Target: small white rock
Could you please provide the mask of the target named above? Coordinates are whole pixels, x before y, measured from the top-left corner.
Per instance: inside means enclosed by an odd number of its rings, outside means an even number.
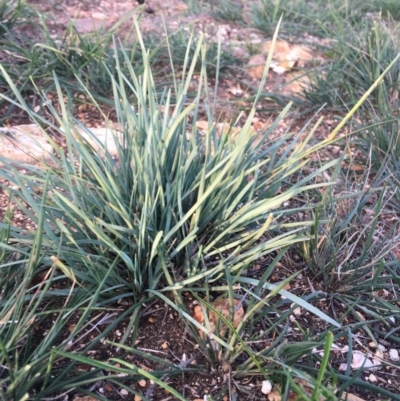
[[[298,307],[293,310],[293,314],[296,316],[300,316],[302,313],[301,307]]]
[[[122,389],[121,388],[120,393],[122,396],[127,396],[128,395],[128,391],[126,389]]]
[[[92,18],[95,19],[99,20],[103,20],[107,19],[107,15],[103,14],[105,13],[97,12],[93,12],[92,14]]]
[[[242,89],[237,87],[234,87],[227,90],[233,95],[237,97],[239,97],[243,95],[243,91]]]
[[[376,376],[372,374],[370,374],[368,378],[370,382],[376,382],[377,380]]]
[[[265,380],[262,382],[262,386],[261,391],[263,394],[269,394],[271,392],[272,388],[272,384],[269,380]]]
[[[9,159],[8,162],[17,162],[31,164],[37,164],[43,159],[51,162],[51,156],[53,149],[47,138],[40,127],[34,124],[28,124],[26,125],[21,125],[10,128],[2,127],[0,129],[0,156]],[[0,161],[0,167],[4,165]]]
[[[389,356],[392,361],[399,361],[400,359],[399,353],[398,350],[394,349],[390,349],[389,352]]]
[[[361,368],[366,369],[370,368],[374,366],[374,363],[369,359],[360,351],[353,351],[351,367],[356,370]]]

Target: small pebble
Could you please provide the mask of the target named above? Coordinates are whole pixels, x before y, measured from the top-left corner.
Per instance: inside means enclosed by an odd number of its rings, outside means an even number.
[[[263,394],[269,394],[271,392],[272,388],[272,384],[269,380],[265,380],[262,382],[262,386],[261,391]]]
[[[389,352],[389,356],[392,361],[399,361],[400,358],[398,350],[394,349],[390,349]]]

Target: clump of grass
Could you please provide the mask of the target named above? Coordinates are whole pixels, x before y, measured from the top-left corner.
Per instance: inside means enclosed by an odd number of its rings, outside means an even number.
[[[388,195],[391,191],[388,178],[378,174],[372,184],[365,173],[364,181],[358,191],[348,178],[343,175],[339,181],[352,186],[338,195],[327,194],[328,202],[324,203],[324,207],[311,212],[315,222],[310,231],[310,241],[304,242],[300,250],[306,266],[305,273],[315,291],[320,291],[331,305],[332,311],[341,322],[351,316],[353,320],[361,322],[351,330],[362,330],[376,342],[370,322],[378,318],[389,331],[398,308],[395,304],[400,292],[397,270],[399,263],[391,252],[398,247],[400,239],[396,228],[384,224],[388,206]],[[394,294],[393,299],[389,296],[381,296],[385,294]],[[362,314],[364,321],[359,320]]]
[[[308,397],[306,388],[297,385],[294,376],[305,377],[301,369],[293,370],[293,366],[315,346],[324,347],[328,355],[333,337],[329,332],[298,344],[285,344],[282,339],[288,331],[292,309],[299,305],[336,328],[339,324],[305,300],[283,289],[293,277],[275,285],[270,282],[272,272],[289,247],[305,241],[314,221],[292,221],[299,209],[287,210],[283,204],[298,195],[331,186],[333,182],[315,183],[314,178],[337,165],[337,160],[320,166],[310,173],[303,173],[311,153],[334,140],[336,130],[321,144],[307,147],[316,127],[301,141],[308,124],[298,134],[288,133],[272,140],[271,135],[291,106],[286,106],[270,127],[255,135],[251,126],[267,73],[266,69],[254,105],[240,131],[233,136],[232,125],[219,134],[214,123],[213,100],[208,87],[207,51],[200,40],[192,51],[189,42],[179,75],[172,66],[173,83],[160,94],[154,82],[149,55],[140,36],[143,69],[134,69],[128,52],[113,42],[115,69],[109,72],[119,127],[108,131],[109,141],[103,143],[71,116],[64,102],[63,81],[54,78],[61,114],[50,104],[51,122],[32,111],[4,67],[0,68],[14,100],[1,93],[2,98],[21,108],[39,125],[53,146],[53,153],[39,166],[22,166],[4,159],[0,173],[12,186],[3,188],[17,205],[38,227],[32,232],[12,226],[10,214],[0,226],[0,249],[5,275],[16,271],[16,278],[2,295],[0,313],[0,338],[7,340],[0,343],[0,388],[5,399],[39,399],[71,391],[97,395],[90,386],[102,379],[102,371],[110,372],[113,382],[133,395],[142,395],[127,385],[127,380],[150,379],[181,401],[186,399],[166,383],[165,377],[184,372],[184,368],[142,352],[141,357],[158,363],[159,369],[149,372],[126,361],[127,354],[140,352],[124,337],[119,345],[125,352],[107,361],[91,359],[88,353],[126,318],[127,333],[136,332],[141,306],[156,297],[180,312],[210,364],[199,368],[221,367],[229,378],[224,388],[232,394],[234,390],[231,378],[256,375],[266,379],[273,374],[287,395],[291,389],[303,398]],[[247,313],[236,328],[231,320],[220,315],[228,334],[215,333],[204,341],[195,329],[210,332],[194,321],[179,295],[183,291],[191,291],[206,311],[213,309],[209,294],[221,291],[229,300],[231,313],[236,299],[244,304]],[[309,377],[312,398],[335,397],[327,382],[327,361],[324,357],[316,381]],[[93,317],[94,312],[108,310],[128,296],[134,303],[111,322]],[[269,256],[274,259],[260,277],[250,277],[247,272],[254,263]],[[34,344],[27,341],[34,330],[39,330],[49,315],[54,322],[41,340]],[[104,326],[83,348],[77,348],[77,339],[85,333],[89,325]],[[210,123],[204,134],[195,127],[202,106]],[[71,316],[78,317],[78,323],[61,343],[56,341],[60,333],[65,330]],[[60,148],[43,128],[49,128],[65,138],[66,148]],[[197,94],[193,101],[187,101],[195,70],[199,75]],[[78,73],[77,80],[95,105],[97,100]],[[272,346],[259,348],[255,344],[266,336],[274,339]],[[83,374],[76,367],[78,362],[94,368]],[[220,54],[218,50],[215,77],[219,75]],[[11,280],[0,274],[1,283],[6,287]],[[245,395],[247,390],[238,384],[236,391]],[[308,205],[303,209],[311,213],[314,206]],[[16,167],[24,167],[25,173],[20,173]],[[275,301],[278,294],[286,298]]]
[[[171,284],[174,276],[194,277],[205,270],[204,262],[221,253],[233,254],[229,264],[232,271],[243,271],[243,258],[234,251],[240,246],[248,261],[257,259],[264,251],[262,247],[253,249],[253,244],[265,231],[274,227],[271,211],[287,198],[306,189],[307,180],[323,171],[323,167],[281,193],[276,193],[288,171],[293,171],[294,160],[301,160],[306,154],[294,152],[290,161],[285,159],[298,140],[294,138],[284,154],[279,153],[280,146],[290,138],[285,137],[263,148],[275,126],[286,113],[287,107],[273,126],[257,137],[251,134],[249,119],[233,145],[229,138],[229,130],[219,137],[212,124],[204,139],[196,128],[196,114],[188,121],[188,115],[199,108],[199,96],[194,104],[185,105],[185,97],[202,46],[198,44],[190,68],[181,85],[176,82],[177,94],[176,106],[171,106],[171,94],[166,93],[159,99],[153,85],[147,87],[142,84],[153,82],[148,55],[143,55],[147,66],[146,73],[139,79],[133,67],[129,68],[129,78],[124,75],[117,57],[118,81],[112,78],[114,97],[122,137],[118,140],[118,133],[114,133],[119,161],[114,160],[106,148],[99,153],[80,145],[76,138],[76,122],[70,118],[63,102],[60,102],[62,118],[53,110],[54,117],[60,126],[68,144],[68,155],[58,148],[51,167],[35,171],[36,176],[41,170],[42,180],[49,174],[52,191],[48,199],[52,207],[69,212],[62,218],[58,213],[50,218],[54,224],[45,227],[51,237],[54,230],[65,233],[57,242],[63,238],[82,238],[79,247],[84,246],[84,237],[88,242],[86,252],[108,259],[119,255],[125,261],[123,269],[131,282],[129,286],[139,294],[147,288],[155,289],[165,274]],[[296,230],[283,235],[290,243],[299,235]],[[17,174],[4,172],[11,181],[26,180]],[[42,193],[40,182],[26,183]],[[203,54],[202,77],[206,76],[205,52]],[[207,275],[219,275],[220,267],[215,267]],[[90,219],[85,211],[89,203],[93,215]],[[77,170],[71,160],[79,160],[81,168]],[[132,108],[131,97],[136,98],[137,108]],[[123,49],[126,65],[130,65],[128,55]],[[20,94],[16,93],[22,107],[26,108]],[[12,195],[24,198],[27,194],[16,192]],[[60,99],[63,94],[56,79]],[[35,199],[30,196],[24,200],[29,203]],[[29,110],[31,117],[37,119],[37,115]],[[91,131],[83,127],[89,136]],[[270,248],[266,243],[265,252]]]
[[[244,22],[243,18],[244,8],[242,3],[235,0],[222,0],[215,4],[211,2],[211,13],[214,17],[225,21],[232,22],[237,22],[242,23]]]
[[[114,373],[125,373],[128,368],[124,361],[118,369],[109,363],[91,360],[86,353],[113,328],[119,320],[112,323],[77,355],[70,352],[70,343],[85,327],[85,321],[99,304],[105,305],[127,296],[133,298],[134,306],[120,317],[130,316],[130,327],[135,327],[139,308],[146,299],[145,293],[151,291],[161,297],[157,291],[168,286],[173,293],[176,284],[190,287],[233,277],[238,280],[249,265],[263,256],[301,240],[304,228],[287,226],[285,221],[278,221],[280,204],[307,189],[310,180],[331,165],[324,166],[292,185],[284,184],[285,178],[302,167],[309,152],[299,145],[298,136],[289,135],[271,143],[268,137],[289,108],[284,110],[275,123],[257,137],[252,134],[250,124],[255,108],[233,143],[227,131],[219,137],[212,123],[212,110],[206,105],[211,124],[204,138],[195,127],[202,92],[207,94],[205,53],[199,41],[192,60],[183,71],[182,80],[174,80],[176,104],[171,103],[172,91],[167,90],[159,97],[154,85],[148,53],[143,47],[144,69],[140,77],[131,66],[128,53],[122,48],[123,59],[129,70],[129,76],[124,75],[116,49],[116,78],[110,76],[121,133],[109,131],[118,155],[114,159],[106,145],[83,139],[77,130],[77,123],[69,114],[63,100],[64,95],[58,78],[54,81],[60,100],[61,117],[49,104],[55,123],[45,120],[30,109],[3,67],[2,72],[17,101],[1,96],[19,106],[43,127],[47,126],[64,136],[67,143],[66,150],[60,148],[48,137],[54,148],[51,165],[36,167],[25,166],[26,174],[22,175],[5,159],[0,175],[16,185],[13,189],[5,188],[21,210],[38,226],[37,232],[27,232],[3,223],[0,228],[12,234],[1,245],[9,257],[20,246],[27,258],[32,258],[28,278],[23,275],[22,262],[16,263],[21,276],[16,284],[19,289],[19,308],[13,309],[10,296],[18,290],[11,287],[3,301],[3,317],[20,323],[1,326],[14,340],[3,344],[2,361],[12,373],[2,377],[4,395],[21,400],[32,387],[36,388],[36,399],[61,391],[77,388],[98,380],[98,371],[108,366]],[[55,314],[57,322],[35,351],[28,342],[24,346],[25,359],[21,361],[15,352],[18,342],[40,323],[28,325],[32,316],[38,313],[44,302],[50,302],[45,313]],[[186,96],[200,52],[203,58],[198,96],[193,104],[186,104]],[[60,344],[54,342],[69,320],[64,317],[70,313],[79,315],[77,328]],[[79,360],[96,368],[80,381],[76,381],[74,365]],[[30,280],[42,271],[47,275],[39,284],[32,285]],[[22,307],[34,291],[40,291],[40,297],[33,298],[29,308]],[[50,287],[61,278],[64,284],[60,291],[53,292]],[[33,378],[20,385],[28,365]],[[157,379],[159,373],[146,376],[171,391],[168,386]],[[275,231],[277,236],[261,242],[264,236]],[[251,307],[258,310],[264,303],[256,300]],[[10,269],[16,260],[9,259],[4,263]],[[91,137],[90,129],[80,126]],[[64,308],[53,301],[64,301]],[[249,362],[257,360],[251,352]],[[33,362],[39,351],[40,358]],[[287,150],[281,152],[284,143]]]
[[[397,113],[393,109],[394,99],[390,99],[390,93],[385,97],[376,108],[371,105],[365,112],[361,114],[361,119],[369,123],[361,125],[356,133],[351,138],[352,143],[360,149],[365,158],[370,158],[373,173],[384,178],[388,183],[388,195],[387,200],[391,206],[398,210],[400,206],[400,196],[397,189],[399,187],[400,179],[399,173],[400,143],[399,131],[400,129]]]
[[[209,3],[205,0],[185,0],[183,1],[187,4],[189,9],[191,13],[198,14],[200,14],[208,4]]]
[[[392,18],[397,21],[400,20],[400,5],[398,1],[394,0],[376,0],[372,2],[374,9],[380,11],[381,11],[383,16],[388,17],[388,16]]]
[[[26,5],[26,0],[0,0],[0,40],[7,34],[9,34],[13,27],[17,25],[20,21],[22,19],[28,16],[30,13]]]
[[[116,76],[115,61],[116,56],[121,59],[121,68],[123,59],[119,53],[115,54],[112,48],[112,31],[106,34],[99,32],[83,35],[79,34],[72,23],[68,26],[63,39],[54,39],[43,23],[42,27],[43,43],[19,43],[12,40],[2,42],[3,49],[8,51],[11,55],[7,62],[2,64],[22,92],[32,89],[31,79],[47,91],[54,90],[52,73],[56,73],[63,86],[83,91],[82,85],[75,87],[76,77],[91,91],[102,97],[109,97],[111,88],[111,77]],[[128,62],[134,65],[138,72],[143,68],[137,49],[138,42],[134,42],[129,52]],[[1,83],[3,87],[7,87],[4,77],[1,77]]]
[[[313,35],[332,37],[332,30],[337,20],[344,20],[351,21],[352,24],[357,24],[365,13],[361,8],[363,1],[344,2],[340,0],[331,0],[327,1],[319,0],[311,2],[304,0],[300,0],[295,2],[288,0],[263,0],[253,7],[250,17],[256,27],[262,31],[269,35],[274,31],[274,27],[281,16],[285,15],[280,34],[287,36],[292,36],[306,32]]]
[[[312,214],[315,222],[310,233],[311,239],[303,244],[304,255],[307,266],[311,273],[316,288],[335,297],[356,294],[372,295],[373,289],[392,288],[391,280],[393,279],[386,269],[391,263],[390,253],[400,239],[388,228],[389,232],[383,233],[383,227],[378,226],[379,216],[384,213],[386,193],[380,186],[359,192],[353,190],[331,199],[329,203],[319,210]]]
[[[196,60],[195,67],[195,72],[200,73],[203,67],[203,62],[201,57],[195,57],[197,44],[198,42],[194,37],[194,32],[190,35],[184,29],[180,29],[168,35],[168,43],[166,47],[171,48],[170,52],[165,48],[164,54],[168,57],[170,55],[176,69],[177,68],[182,68],[193,60]],[[216,36],[207,40],[207,45],[203,51],[206,51],[205,63],[207,75],[210,78],[216,78],[217,74],[227,71],[242,63],[242,60],[234,56],[229,50],[229,48],[222,48],[219,44],[218,34],[216,32]]]
[[[365,18],[356,29],[349,23],[338,23],[335,40],[329,48],[323,49],[331,61],[315,71],[315,76],[312,81],[311,89],[305,91],[305,99],[314,104],[320,104],[324,103],[333,108],[344,108],[351,107],[368,89],[387,66],[400,53],[400,46],[396,29],[389,29],[383,21],[372,21]],[[385,77],[383,83],[373,92],[368,104],[378,108],[381,103],[386,104],[386,99],[394,99],[393,108],[398,95],[400,67],[396,64]]]

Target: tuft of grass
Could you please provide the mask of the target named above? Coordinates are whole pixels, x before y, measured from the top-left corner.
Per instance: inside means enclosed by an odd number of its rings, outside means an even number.
[[[398,312],[396,301],[400,293],[400,284],[397,270],[400,264],[391,252],[398,247],[400,240],[396,227],[390,227],[383,223],[388,212],[388,198],[389,179],[381,175],[377,176],[374,183],[367,185],[367,173],[364,182],[359,190],[354,187],[343,189],[339,195],[333,196],[333,192],[326,196],[327,200],[323,207],[311,212],[315,223],[311,228],[309,241],[303,243],[299,249],[306,266],[305,273],[315,291],[320,291],[329,303],[336,317],[341,323],[349,319],[359,323],[350,330],[363,330],[373,341],[377,341],[371,323],[377,319],[390,331]],[[342,176],[340,182],[350,183],[349,178]],[[394,297],[388,296],[389,292]]]
[[[362,94],[368,90],[382,72],[400,52],[400,46],[398,36],[398,28],[388,28],[382,20],[374,21],[363,19],[355,29],[350,23],[338,23],[336,31],[335,39],[330,46],[322,49],[330,59],[328,63],[316,69],[313,76],[311,89],[305,91],[305,99],[314,104],[324,103],[333,108],[348,108],[355,104]],[[394,108],[398,97],[400,69],[397,63],[385,77],[383,81],[373,93],[367,104],[377,108],[382,104],[391,104]]]
[[[398,1],[394,0],[376,0],[372,2],[372,4],[375,9],[376,10],[381,12],[384,17],[390,17],[398,21],[400,20],[400,5]]]
[[[171,57],[173,63],[175,67],[180,69],[183,68],[194,60],[196,60],[195,67],[194,66],[195,72],[200,73],[203,67],[203,61],[202,57],[196,57],[196,49],[199,38],[195,39],[193,31],[190,37],[185,29],[180,29],[168,35],[168,41],[167,46],[169,49],[164,48],[164,53],[166,57]],[[217,74],[219,74],[231,70],[236,66],[241,64],[242,60],[232,55],[228,48],[222,48],[219,43],[218,33],[216,33],[215,37],[212,37],[206,41],[206,45],[202,51],[206,51],[205,62],[206,72],[208,78],[216,78]]]
[[[195,127],[202,94],[208,98],[206,53],[200,40],[191,63],[186,64],[180,79],[174,77],[175,105],[171,101],[174,91],[166,90],[161,96],[157,92],[151,71],[149,55],[141,41],[144,68],[139,76],[129,62],[129,53],[120,49],[130,75],[125,75],[116,49],[115,58],[117,77],[110,76],[120,131],[109,131],[111,142],[100,144],[87,127],[81,126],[86,138],[77,130],[78,122],[71,117],[65,103],[61,83],[55,76],[54,83],[59,96],[60,115],[49,105],[55,123],[45,119],[30,109],[4,67],[0,67],[16,101],[2,94],[2,98],[21,108],[42,127],[48,127],[65,137],[66,149],[58,147],[43,129],[54,149],[50,162],[37,167],[23,166],[27,171],[21,175],[13,162],[2,158],[5,168],[0,169],[0,175],[15,186],[2,188],[38,228],[34,231],[25,231],[6,222],[0,224],[4,236],[0,246],[6,256],[4,273],[14,268],[19,275],[2,299],[2,320],[10,323],[0,327],[3,333],[1,361],[4,366],[1,385],[5,398],[22,399],[34,389],[33,398],[38,400],[63,391],[88,391],[89,385],[99,380],[100,371],[106,369],[114,373],[118,385],[125,386],[118,374],[149,378],[180,399],[185,399],[158,378],[166,374],[164,369],[149,374],[119,358],[107,362],[90,359],[88,352],[124,319],[130,317],[129,327],[134,328],[140,308],[148,299],[148,292],[167,301],[160,289],[176,295],[179,288],[212,285],[222,282],[233,298],[233,285],[241,284],[249,293],[248,313],[242,325],[258,323],[257,310],[264,318],[266,312],[260,310],[267,304],[257,293],[264,294],[271,298],[283,288],[259,280],[255,283],[243,275],[250,265],[262,257],[301,241],[306,223],[294,224],[287,219],[290,215],[280,205],[300,193],[325,184],[311,184],[312,179],[336,163],[331,162],[294,183],[287,180],[307,163],[306,141],[300,142],[299,135],[288,134],[279,140],[270,141],[269,136],[290,107],[285,108],[272,126],[256,137],[250,127],[255,108],[251,112],[244,126],[233,141],[228,130],[219,136],[214,126],[212,110],[205,103],[210,125],[204,137]],[[244,352],[248,353],[243,373],[259,368],[263,371],[270,355],[258,357],[238,334],[242,330],[230,327],[232,335],[227,342],[219,338],[223,360],[235,360]],[[87,319],[93,324],[107,326],[77,354],[73,344],[87,328]],[[126,297],[133,299],[133,305],[111,323],[102,320],[104,309],[110,310],[116,301]],[[200,53],[202,58],[198,95],[193,103],[185,102]],[[38,344],[23,341],[39,325],[44,325],[49,315],[56,321]],[[56,340],[66,330],[72,316],[78,316],[79,322],[61,344]],[[94,369],[76,380],[77,362],[90,364]],[[292,299],[335,324],[333,320],[295,296],[288,294],[288,299]],[[110,146],[115,146],[117,158],[112,157]],[[24,259],[13,259],[17,251]],[[34,277],[40,278],[39,283],[31,282]],[[126,352],[135,352],[127,344]],[[17,294],[18,304],[13,303]]]
[[[115,54],[112,48],[112,32],[102,34],[97,32],[86,35],[80,35],[71,23],[67,28],[64,37],[60,40],[52,38],[44,24],[42,25],[43,43],[19,43],[10,39],[2,42],[1,46],[10,56],[3,66],[22,92],[32,90],[32,80],[46,91],[54,90],[53,72],[57,74],[64,88],[83,90],[82,84],[76,87],[75,83],[77,78],[91,91],[100,97],[106,97],[110,95],[111,85],[111,77],[116,76],[115,63],[115,57],[120,57],[122,67],[122,58],[120,53]],[[138,43],[134,42],[129,52],[128,62],[134,65],[138,72],[144,67],[140,64],[141,60],[136,50]],[[0,77],[0,85],[5,88],[9,87],[4,77]]]
[[[207,5],[209,3],[205,0],[184,0],[184,1],[188,6],[190,12],[196,14],[200,14],[204,9]]]
[[[374,174],[382,180],[385,180],[387,184],[387,201],[390,206],[398,210],[400,205],[399,201],[400,199],[398,192],[399,182],[399,166],[400,150],[399,125],[398,114],[396,106],[399,94],[397,90],[380,92],[379,104],[370,104],[362,110],[359,116],[359,123],[355,125],[357,129],[350,137],[350,143],[358,148],[365,159],[369,159],[371,163],[371,169]]]
[[[279,385],[286,398],[291,390],[302,399],[335,399],[335,389],[329,389],[330,382],[336,383],[339,375],[327,366],[333,336],[340,337],[347,329],[312,304],[312,297],[299,297],[283,289],[298,273],[279,283],[271,283],[274,269],[290,247],[305,243],[305,253],[315,272],[322,271],[333,284],[326,287],[329,291],[333,288],[352,310],[359,301],[336,290],[350,284],[366,290],[384,284],[380,275],[383,270],[395,278],[394,265],[378,259],[391,253],[375,253],[376,218],[383,206],[386,193],[382,191],[369,232],[360,237],[370,246],[359,254],[351,247],[356,260],[346,265],[346,280],[352,274],[352,281],[340,282],[333,277],[337,266],[321,266],[318,260],[346,250],[341,234],[351,241],[354,237],[349,226],[360,221],[362,200],[346,216],[338,229],[332,225],[328,199],[334,204],[342,200],[322,195],[316,203],[287,210],[285,203],[300,195],[308,196],[324,189],[326,194],[335,181],[315,182],[315,178],[338,166],[338,161],[329,162],[306,173],[311,154],[334,141],[340,126],[323,143],[307,146],[319,124],[309,131],[310,121],[297,133],[286,132],[281,138],[271,137],[275,129],[288,112],[290,105],[286,106],[271,126],[256,135],[250,127],[264,86],[272,54],[268,58],[263,78],[252,109],[240,130],[234,134],[235,121],[220,133],[216,128],[212,105],[217,100],[209,93],[208,74],[215,74],[217,82],[221,67],[221,44],[216,47],[215,70],[210,70],[202,38],[194,45],[188,42],[178,72],[174,67],[174,57],[170,55],[172,83],[160,93],[156,87],[149,54],[138,31],[142,69],[132,65],[132,53],[112,41],[114,66],[105,65],[103,72],[108,72],[117,118],[117,128],[108,130],[109,140],[104,144],[86,127],[75,121],[64,101],[66,89],[71,82],[79,85],[94,104],[98,105],[87,73],[71,75],[70,82],[54,76],[49,82],[58,93],[60,114],[50,103],[51,119],[45,119],[29,107],[7,68],[0,66],[9,95],[2,93],[1,98],[24,111],[40,126],[53,148],[53,153],[38,166],[19,165],[3,158],[0,173],[11,185],[2,187],[21,211],[32,220],[37,230],[29,231],[11,225],[11,211],[0,225],[0,282],[4,288],[0,304],[0,389],[2,398],[39,400],[72,391],[97,396],[91,385],[101,380],[103,370],[112,373],[107,378],[133,395],[142,396],[129,386],[129,381],[146,377],[181,401],[186,398],[167,384],[166,377],[195,369],[173,364],[135,349],[135,337],[124,336],[119,344],[107,343],[123,351],[106,361],[92,359],[89,352],[126,318],[130,332],[137,333],[140,312],[144,304],[158,298],[179,312],[207,360],[198,370],[220,369],[228,379],[221,390],[231,396],[248,394],[248,389],[235,379],[256,376]],[[333,330],[316,334],[301,330],[304,340],[298,343],[286,342],[295,307],[305,308]],[[81,37],[74,37],[78,42],[67,51],[52,47],[53,57],[62,57],[61,67],[74,63],[86,68],[87,56],[74,51]],[[181,296],[182,291],[192,292],[206,316],[204,327],[195,321]],[[158,364],[159,368],[150,372],[126,361],[131,353]],[[225,296],[229,300],[230,318],[222,314],[213,305],[213,294]],[[117,316],[109,316],[116,303],[128,297],[133,303]],[[314,347],[323,348],[326,354],[323,358],[311,356],[310,368],[301,364]],[[240,324],[234,323],[235,301],[239,301],[246,310]],[[102,329],[81,348],[78,340],[93,327]],[[108,56],[84,42],[86,52],[95,56],[94,64]],[[210,125],[202,133],[196,128],[202,108]],[[44,128],[64,137],[66,148],[59,147]],[[49,328],[40,340],[32,343],[33,333],[48,323]],[[257,276],[251,268],[262,259],[267,261],[265,269]],[[212,311],[221,321],[212,334],[209,319]],[[360,278],[376,261],[377,265],[365,285]],[[368,314],[375,317],[381,304],[370,301]],[[189,95],[195,72],[198,76],[196,97]],[[320,237],[325,228],[333,237],[321,246]],[[297,221],[295,217],[304,211],[316,219]],[[77,364],[87,364],[93,368],[82,375]],[[362,103],[363,98],[343,120],[343,126]],[[355,380],[348,377],[343,380],[341,391]],[[175,44],[172,37],[166,44],[170,53]],[[79,321],[69,331],[72,316]],[[385,319],[394,312],[386,305]],[[306,380],[307,386],[299,385],[298,379]],[[319,373],[314,368],[316,362],[321,363]]]
[[[269,35],[274,31],[274,27],[281,16],[285,16],[283,22],[280,32],[281,35],[292,37],[292,36],[306,32],[313,35],[331,37],[334,25],[337,20],[344,20],[351,21],[352,24],[357,24],[366,13],[361,6],[365,3],[361,0],[348,1],[344,2],[340,0],[331,0],[327,1],[321,0],[310,2],[306,0],[300,0],[295,2],[288,0],[263,0],[254,5],[249,17],[253,22],[254,26]]]
[[[146,289],[155,289],[163,276],[171,286],[180,274],[186,278],[201,277],[207,269],[203,262],[222,254],[231,271],[239,272],[274,246],[269,244],[254,248],[254,243],[266,232],[282,224],[274,221],[275,209],[286,200],[308,188],[307,182],[328,167],[322,167],[303,179],[278,193],[287,175],[292,174],[305,164],[307,152],[294,151],[299,138],[294,137],[284,153],[280,153],[281,146],[288,143],[290,135],[270,144],[268,139],[274,128],[285,115],[287,107],[271,127],[257,137],[249,128],[254,109],[233,144],[230,139],[230,129],[219,137],[211,122],[206,136],[202,137],[196,127],[200,96],[194,104],[185,105],[186,93],[202,46],[198,43],[191,65],[177,93],[176,107],[171,105],[171,93],[166,93],[159,99],[154,87],[148,56],[143,52],[146,69],[140,80],[133,68],[129,69],[129,77],[124,75],[117,60],[118,81],[112,78],[114,96],[120,132],[110,132],[118,154],[118,161],[113,159],[107,149],[96,143],[94,148],[84,141],[84,147],[77,138],[77,122],[70,117],[63,101],[60,101],[61,117],[50,107],[60,128],[42,119],[28,108],[4,70],[5,76],[19,101],[19,106],[29,113],[32,118],[52,127],[66,137],[68,153],[55,146],[56,156],[52,156],[52,166],[33,170],[36,177],[32,182],[30,174],[23,177],[6,161],[7,169],[1,173],[11,181],[43,193],[44,178],[50,175],[49,222],[44,226],[57,248],[67,246],[66,241],[107,263],[118,255],[125,262],[121,267],[120,279],[129,281],[128,287],[140,294]],[[11,191],[14,197],[19,198],[24,211],[32,215],[22,203],[33,203],[36,198],[26,191]],[[300,228],[283,234],[281,245],[287,240],[290,244],[301,233]],[[220,275],[221,263],[207,273],[209,278]],[[61,100],[63,96],[58,79],[54,79]],[[206,63],[203,62],[202,76],[206,78]],[[123,49],[126,65],[130,65],[128,55]],[[132,108],[131,97],[136,98],[137,106]],[[80,169],[75,168],[73,160],[79,161]],[[90,130],[82,126],[87,135],[91,136]],[[194,115],[189,121],[187,116],[194,111]],[[32,216],[36,224],[38,217]],[[87,215],[88,208],[93,216]]]
[[[0,0],[0,40],[8,34],[10,34],[10,32],[21,20],[25,18],[30,14],[26,4],[26,0]]]
[[[366,190],[344,192],[340,195],[332,198],[323,208],[311,212],[315,223],[310,232],[310,241],[303,243],[303,254],[314,284],[319,290],[337,298],[343,296],[357,294],[371,295],[374,290],[385,289],[393,289],[392,284],[393,277],[387,269],[393,264],[389,252],[397,246],[400,239],[389,227],[386,233],[378,223],[380,215],[384,213],[385,206],[386,192],[382,187],[377,187]]]
[[[234,22],[243,23],[244,21],[243,16],[244,10],[244,6],[240,1],[234,0],[222,0],[214,4],[215,3],[211,3],[211,15],[218,19],[230,22]]]

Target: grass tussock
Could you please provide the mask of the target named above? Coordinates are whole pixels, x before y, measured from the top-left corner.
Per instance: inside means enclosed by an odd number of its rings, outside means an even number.
[[[136,21],[134,38],[125,44],[110,32],[82,35],[70,24],[62,40],[52,38],[43,22],[41,28],[43,43],[16,40],[17,24],[31,12],[22,1],[0,3],[0,49],[7,54],[0,67],[1,101],[8,106],[5,122],[16,109],[22,110],[41,130],[54,149],[39,166],[27,166],[1,157],[1,190],[9,199],[0,228],[0,399],[41,400],[68,394],[108,398],[96,386],[106,376],[118,393],[150,400],[160,389],[181,400],[191,399],[180,381],[191,375],[219,375],[224,378],[207,399],[250,399],[253,390],[271,384],[273,391],[307,400],[344,400],[355,387],[383,399],[399,399],[397,393],[362,379],[364,368],[350,369],[353,349],[361,335],[377,345],[380,336],[397,344],[399,282],[397,249],[399,241],[398,226],[387,221],[398,212],[398,58],[397,28],[392,28],[397,11],[394,3],[377,1],[367,7],[363,2],[300,2],[262,0],[249,9],[235,1],[222,1],[211,6],[204,2],[188,2],[188,12],[207,10],[217,19],[252,25],[277,39],[278,33],[287,37],[303,30],[320,38],[332,37],[321,48],[328,61],[315,68],[313,84],[295,104],[288,104],[257,133],[251,125],[263,106],[270,56],[258,89],[248,88],[252,107],[218,129],[216,110],[219,83],[242,63],[219,41],[206,41],[202,35],[187,37],[184,29],[176,31],[160,42],[151,36],[142,37]],[[177,360],[138,345],[144,318],[162,304],[185,327],[197,354]],[[82,92],[106,122],[110,122],[103,105],[113,108],[115,120],[104,143],[72,114],[75,91]],[[324,103],[329,111],[341,113],[341,124],[320,141],[314,140],[322,120],[304,119],[301,127],[276,133],[293,109],[304,113]],[[334,354],[343,342],[348,347],[347,368],[340,369]],[[355,114],[363,122],[340,139],[339,131]],[[360,160],[346,157],[357,146],[366,170],[360,177],[355,172]],[[344,150],[339,158],[320,158],[333,144]],[[17,211],[29,219],[33,228],[28,230],[14,222]],[[46,114],[31,104],[30,92],[46,106]],[[143,390],[137,383],[143,380],[153,383]],[[379,9],[382,14],[374,21],[368,16]],[[193,313],[194,305],[202,313],[200,321]],[[207,120],[208,126],[200,131],[198,123]],[[53,102],[48,102],[47,92],[54,93]],[[117,341],[114,333],[124,327]]]

